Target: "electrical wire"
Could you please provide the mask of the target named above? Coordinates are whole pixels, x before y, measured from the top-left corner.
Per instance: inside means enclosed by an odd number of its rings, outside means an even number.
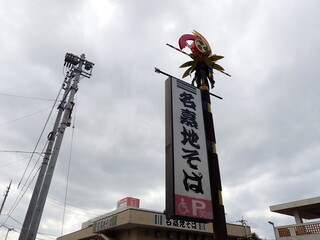
[[[51,239],[57,239],[57,236],[46,234],[40,232],[36,233],[38,234]],[[38,240],[45,240],[47,239],[39,238],[37,237]]]
[[[11,219],[22,226],[22,223],[11,216],[8,217]]]
[[[18,118],[2,124],[0,124],[0,127],[11,123],[15,122],[19,120],[21,120],[26,118],[37,114],[45,111],[51,108],[52,108],[52,107],[48,107],[50,108],[47,108],[40,110],[36,112],[34,112],[32,113]],[[53,106],[58,106],[56,105],[52,106],[55,107]]]
[[[40,166],[29,183],[29,185],[27,186],[23,186],[23,187],[20,191],[20,192],[17,197],[15,201],[8,212],[8,217],[11,217],[12,214],[18,205],[29,188],[31,184],[35,178],[37,174],[40,170]]]
[[[8,217],[6,218],[5,223],[9,219],[16,208],[21,201],[31,184],[40,170],[41,166],[38,168],[28,185],[27,183],[31,176],[36,166],[39,161],[41,155],[39,155],[38,161],[37,161],[23,185],[20,192],[14,202],[8,213]],[[41,132],[40,136],[33,151],[26,167],[20,180],[17,188],[19,188],[23,180],[27,170],[35,153],[41,138],[42,138],[43,133],[48,123],[54,108],[55,107],[59,97],[64,85],[62,84],[58,94],[49,114],[49,115]],[[44,151],[45,147],[44,148],[42,152]],[[47,141],[45,145],[46,145],[48,141]]]
[[[27,188],[26,187],[25,191],[27,191],[29,187],[35,176],[33,177],[28,186],[27,185],[28,180],[29,180],[34,170],[38,164],[42,155],[39,155],[37,160],[29,174],[24,184],[23,184],[21,189],[20,190],[19,196],[24,190],[24,188],[27,186]],[[48,139],[45,145],[42,150],[42,153],[46,147],[48,143]],[[41,166],[40,164],[38,171],[37,169],[37,173],[40,170]],[[19,187],[18,185],[17,190]],[[21,183],[22,182],[18,183],[21,184]]]
[[[24,151],[14,150],[0,150],[0,152],[16,153],[28,153],[28,154],[32,153],[41,155],[43,153],[37,152]]]
[[[22,160],[13,161],[15,162],[8,163],[1,165],[0,164],[0,168],[6,167],[17,163],[26,160],[24,159],[20,159]]]
[[[37,175],[41,168],[41,166],[40,166],[30,181],[28,185],[23,185],[15,201],[11,207],[7,215],[8,215],[4,223],[10,218],[12,218],[12,216],[11,216],[18,205],[24,196],[27,191],[30,187],[31,184]],[[28,177],[25,183],[26,184],[30,177],[33,171],[38,163],[40,159],[41,155],[39,155],[38,159]],[[42,152],[43,152],[48,142],[48,140],[44,147]]]
[[[22,186],[27,186],[26,185],[32,174],[32,173],[38,164],[40,160],[40,158],[43,156],[39,155],[37,160],[34,165],[27,178],[24,185]],[[47,140],[42,150],[43,153],[46,148],[49,141]],[[38,167],[41,168],[41,167],[42,166]],[[23,191],[23,187],[22,188]]]
[[[4,225],[3,223],[0,223],[2,228],[3,227],[4,227],[8,229],[8,228],[12,228],[16,226],[14,226],[9,224]]]
[[[34,152],[36,152],[36,150],[41,139],[45,129],[48,123],[53,111],[54,107],[55,107],[61,92],[63,88],[64,84],[62,84],[59,91],[54,103],[52,107],[48,117],[42,130],[39,137],[35,147],[33,151]],[[25,175],[31,161],[34,155],[35,154],[32,154],[25,169],[21,178],[19,182],[18,187],[18,189]]]
[[[4,96],[13,97],[20,98],[31,99],[36,100],[51,101],[56,101],[52,99],[42,98],[32,97],[17,95],[10,94],[0,93],[0,95]]]
[[[11,216],[14,211],[20,202],[27,191],[27,190],[30,186],[37,174],[40,170],[40,169],[39,167],[37,171],[34,175],[31,181],[30,181],[28,186],[26,187],[24,192],[22,194],[22,188],[21,190],[15,201],[9,211],[7,215],[7,217],[0,227],[4,225],[5,225],[9,218],[11,218]]]
[[[73,121],[72,131],[71,138],[70,148],[68,162],[67,176],[66,181],[66,185],[65,194],[63,210],[62,222],[61,231],[61,237],[63,234],[64,227],[65,215],[66,205],[68,192],[69,180],[70,173],[70,169],[72,157],[73,144],[74,136],[75,123],[76,117],[77,103],[77,99],[76,97],[76,102],[74,112],[75,110]]]
[[[16,229],[21,230],[21,227],[18,227],[13,225],[2,223],[0,223],[1,228],[2,226],[8,229],[9,228],[14,228],[13,231],[19,233],[21,232],[16,230]],[[52,239],[57,239],[58,236],[56,236],[51,234],[39,232],[36,234],[38,234],[45,237]],[[14,220],[17,222],[22,225],[22,223],[21,223],[16,220],[12,218]],[[39,238],[38,237],[35,239],[41,239],[45,240],[47,239]]]
[[[16,151],[4,150],[0,150],[0,152],[13,153],[24,153],[31,154],[29,153],[39,154],[41,156],[42,153],[38,152],[21,151]],[[12,162],[1,165],[0,164],[0,168],[6,167],[10,165],[12,165],[25,160],[25,158],[23,159]]]

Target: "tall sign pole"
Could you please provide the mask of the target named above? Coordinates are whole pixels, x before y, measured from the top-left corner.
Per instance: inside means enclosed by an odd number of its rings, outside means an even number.
[[[86,60],[84,53],[79,57],[68,52],[65,57],[65,66],[70,69],[70,71],[67,76],[64,83],[64,89],[65,91],[61,103],[58,108],[59,109],[53,129],[49,136],[49,141],[33,193],[21,231],[19,238],[19,240],[34,240],[37,234],[44,207],[53,175],[63,138],[65,130],[70,125],[72,112],[74,105],[74,97],[78,89],[78,85],[81,76],[87,77],[91,77],[92,69],[94,64]]]
[[[203,104],[204,122],[206,131],[206,135],[208,148],[208,159],[210,175],[210,180],[212,197],[214,222],[213,221],[214,234],[218,240],[227,240],[227,232],[226,225],[225,212],[222,197],[222,187],[219,166],[218,157],[216,147],[216,141],[214,125],[213,120],[213,115],[211,109],[211,104],[209,90],[208,86],[204,85],[200,87]]]
[[[196,199],[198,203],[187,205],[185,200],[176,200],[174,196],[177,190],[175,188],[176,184],[175,171],[182,171],[174,166],[186,161],[194,169],[199,170],[198,164],[203,162],[203,158],[198,153],[198,148],[193,151],[189,151],[187,155],[177,156],[170,153],[176,151],[177,140],[170,140],[175,138],[175,133],[166,126],[166,184],[167,188],[166,207],[167,216],[173,218],[184,219],[178,214],[177,209],[180,204],[184,203],[186,211],[190,210],[194,211],[195,215],[186,217],[193,217],[194,220],[201,221],[212,221],[215,239],[220,240],[227,240],[227,233],[224,206],[222,200],[222,190],[215,135],[211,106],[210,95],[221,98],[209,92],[209,82],[212,89],[215,83],[213,76],[213,69],[221,72],[229,76],[220,65],[216,64],[216,61],[222,59],[223,56],[212,54],[211,48],[208,42],[200,33],[193,31],[193,35],[187,33],[179,38],[179,49],[168,44],[167,45],[191,57],[193,61],[188,61],[179,67],[188,67],[183,76],[183,78],[194,72],[194,77],[192,81],[201,92],[202,115],[199,119],[203,119],[205,133],[204,136],[192,129],[181,132],[182,136],[182,143],[188,141],[191,145],[201,147],[199,138],[204,138],[206,143],[206,154],[207,166],[209,174],[209,182],[204,181],[205,177],[203,169],[201,173],[193,172],[193,177],[186,176],[182,177],[185,184],[183,189],[188,192],[196,190],[198,194]],[[172,111],[166,111],[166,124],[171,121],[181,121],[182,114],[179,119],[174,119]],[[171,105],[174,106],[174,94],[171,90],[171,96],[167,98],[167,89],[166,92],[166,109]],[[189,94],[189,102],[185,107],[189,108],[196,105],[195,98]],[[188,119],[198,119],[199,114],[188,109]],[[208,187],[210,190],[210,197],[204,202],[205,191]],[[189,54],[181,50],[187,46],[193,52]],[[194,86],[181,82],[189,91]],[[210,217],[201,218],[201,212]],[[211,205],[210,209],[208,206],[208,201]],[[193,183],[187,182],[192,179]],[[170,187],[170,182],[173,183]]]

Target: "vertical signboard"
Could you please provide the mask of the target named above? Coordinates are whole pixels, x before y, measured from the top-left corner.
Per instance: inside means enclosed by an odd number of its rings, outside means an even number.
[[[168,218],[185,219],[192,219],[198,221],[213,221],[211,192],[205,131],[202,106],[201,93],[199,89],[183,81],[170,77],[166,82],[166,214]]]

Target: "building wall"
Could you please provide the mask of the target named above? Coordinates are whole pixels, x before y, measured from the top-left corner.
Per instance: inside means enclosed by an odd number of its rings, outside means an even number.
[[[203,233],[198,233],[175,231],[159,229],[160,230],[154,229],[144,229],[140,228],[142,229],[138,229],[138,236],[139,240],[190,240],[213,240],[213,235],[209,234],[204,235]]]
[[[310,235],[304,235],[306,236],[301,236],[287,237],[283,237],[279,239],[281,240],[319,240],[320,238],[320,236]]]
[[[98,233],[102,233],[117,240],[196,240],[213,240],[213,228],[211,223],[207,224],[190,221],[172,220],[167,220],[164,214],[146,210],[129,208],[118,212],[114,212],[110,215],[106,215],[101,219],[96,220],[90,225],[89,223],[88,227],[70,234],[58,238],[58,240],[78,240],[94,238]],[[250,228],[239,225],[227,224],[227,230],[229,239],[236,239],[243,236],[251,236]]]
[[[275,231],[278,239],[281,240],[319,240],[320,238],[320,223],[319,221],[317,222],[311,222],[302,224],[298,224],[282,226],[275,227]]]

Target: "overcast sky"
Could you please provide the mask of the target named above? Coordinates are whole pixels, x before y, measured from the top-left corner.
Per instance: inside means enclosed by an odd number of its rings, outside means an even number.
[[[16,230],[9,233],[8,240],[17,239],[33,189],[33,183],[21,201],[19,196],[28,176],[33,177],[42,160],[35,154],[23,178],[31,154],[16,151],[33,152],[64,77],[63,65],[65,53],[69,52],[79,56],[84,52],[87,59],[95,64],[92,78],[81,80],[77,94],[76,109],[73,114],[74,126],[66,131],[39,231],[39,239],[54,239],[61,235],[69,160],[71,161],[63,230],[64,234],[80,229],[82,222],[115,209],[117,200],[128,196],[140,198],[142,208],[160,211],[165,209],[164,134],[164,83],[167,77],[154,73],[154,66],[181,79],[184,70],[178,67],[190,58],[166,46],[166,42],[178,46],[178,37],[196,30],[206,37],[215,53],[226,57],[218,62],[232,77],[215,72],[216,83],[212,93],[222,96],[223,100],[213,98],[212,102],[227,223],[236,223],[243,218],[260,237],[269,239],[274,238],[272,226],[266,221],[274,221],[276,226],[294,223],[293,218],[269,212],[270,205],[319,196],[320,116],[320,67],[320,2],[316,0],[301,1],[293,0],[233,0],[202,1],[180,0],[173,1],[123,0],[94,0],[44,1],[0,0],[0,21],[1,25],[0,42],[0,110],[0,193],[4,193],[11,179],[13,183],[0,218],[0,222]],[[36,151],[41,153],[57,112],[55,108]],[[4,239],[8,229],[1,227],[0,238]],[[20,202],[8,218],[16,200]],[[22,179],[22,185],[17,189],[18,184]],[[192,82],[188,76],[185,81]]]

